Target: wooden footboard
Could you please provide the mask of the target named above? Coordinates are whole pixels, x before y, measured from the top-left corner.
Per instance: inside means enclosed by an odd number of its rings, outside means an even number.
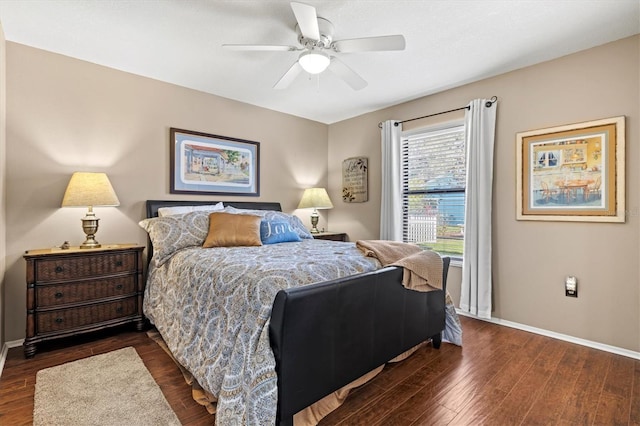
[[[279,291],[274,302],[269,330],[278,376],[278,425],[292,425],[293,415],[297,412],[429,338],[434,337],[434,346],[439,347],[441,333],[445,324],[445,289],[423,293],[407,289],[402,286],[402,268],[389,267],[380,270],[316,284]],[[445,285],[450,258],[443,258],[443,285]]]

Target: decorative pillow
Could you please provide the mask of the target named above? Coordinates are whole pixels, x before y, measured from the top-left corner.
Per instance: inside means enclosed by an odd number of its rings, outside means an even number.
[[[237,209],[231,206],[226,206],[224,209],[225,212],[233,214],[247,214],[261,216],[264,220],[275,221],[285,221],[289,223],[301,239],[313,239],[312,235],[305,227],[301,220],[296,216],[278,211],[266,210]]]
[[[213,205],[204,205],[186,206],[164,207],[158,209],[158,216],[161,217],[192,212],[197,211],[205,211],[209,212],[216,211],[221,211],[225,208],[222,202],[218,202],[217,204]]]
[[[261,246],[260,229],[261,217],[253,215],[240,215],[221,212],[214,212],[209,214],[209,231],[203,246],[204,248],[219,247],[248,246]]]
[[[209,227],[209,212],[203,212],[197,211],[190,213],[161,217],[145,219],[139,222],[139,225],[148,232],[151,241],[153,245],[153,260],[157,267],[161,265],[176,251],[183,248],[202,245],[207,235]]]
[[[263,244],[271,244],[287,242],[295,242],[302,241],[295,229],[286,221],[280,221],[262,220],[260,226],[260,237]]]

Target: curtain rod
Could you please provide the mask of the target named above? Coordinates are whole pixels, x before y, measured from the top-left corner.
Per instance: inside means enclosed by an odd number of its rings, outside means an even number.
[[[471,106],[462,107],[432,114],[415,118],[405,120],[397,122],[394,122],[394,126],[398,127],[398,125],[403,123],[412,121],[431,117],[448,113],[463,110],[469,109]],[[497,96],[492,96],[492,98],[484,104],[486,107],[490,107],[498,100]],[[382,128],[382,121],[378,125],[379,128]]]

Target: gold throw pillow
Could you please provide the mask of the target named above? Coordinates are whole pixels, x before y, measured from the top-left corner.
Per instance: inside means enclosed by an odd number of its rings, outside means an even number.
[[[248,246],[261,246],[262,244],[260,237],[260,224],[262,219],[260,216],[248,215],[232,214],[221,212],[214,212],[209,215],[209,231],[207,236],[203,245],[204,248],[219,247]]]

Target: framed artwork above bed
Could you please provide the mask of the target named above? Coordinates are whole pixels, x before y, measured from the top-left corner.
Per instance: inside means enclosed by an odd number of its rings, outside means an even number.
[[[215,194],[259,196],[259,142],[191,131],[174,128],[170,128],[170,192],[207,195]]]

